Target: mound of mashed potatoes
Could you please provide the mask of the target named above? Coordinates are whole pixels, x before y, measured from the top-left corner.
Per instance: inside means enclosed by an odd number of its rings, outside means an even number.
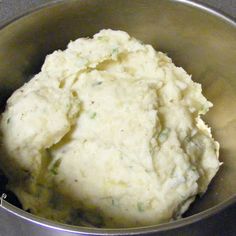
[[[2,145],[1,166],[9,180],[9,188],[17,195],[25,210],[46,218],[75,225],[105,227],[128,227],[152,225],[170,221],[179,217],[186,211],[197,195],[205,192],[211,180],[219,169],[220,163],[218,159],[219,145],[212,137],[210,130],[200,117],[213,105],[202,95],[201,85],[192,81],[190,76],[181,68],[174,65],[169,57],[161,52],[156,52],[151,45],[145,45],[122,31],[102,30],[92,38],[82,38],[70,43],[65,51],[56,51],[47,57],[40,73],[23,86],[14,92],[9,99],[1,120]]]

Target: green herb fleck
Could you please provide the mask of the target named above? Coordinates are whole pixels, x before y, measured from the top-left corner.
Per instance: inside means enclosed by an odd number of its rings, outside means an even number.
[[[190,167],[192,171],[197,171],[197,168],[194,166],[192,166]]]
[[[112,48],[112,55],[119,53],[118,52],[118,48],[114,48],[113,50]]]
[[[108,37],[104,36],[98,36],[97,39],[104,42],[108,42],[109,41]]]
[[[50,171],[53,175],[57,175],[58,173],[58,167],[59,167],[61,163],[61,159],[58,159],[53,165],[53,166]]]
[[[118,207],[118,199],[114,199],[113,197],[109,196],[105,197],[102,197],[101,200],[103,200],[111,202],[111,205],[114,207]]]
[[[200,108],[199,114],[203,114],[203,115],[207,113],[209,109],[208,104],[204,104],[203,106],[202,104],[201,110]]]
[[[184,141],[188,143],[191,142],[192,138],[190,136],[186,136],[184,140]]]
[[[112,197],[112,206],[115,206],[115,201]]]
[[[102,84],[104,82],[100,81],[96,81],[98,82],[93,83],[92,86],[98,86]]]
[[[159,142],[162,143],[166,141],[167,140],[170,133],[170,129],[169,128],[165,128],[160,134],[158,138]]]
[[[59,172],[55,169],[53,168],[52,167],[51,172],[53,175],[57,175],[58,173]]]
[[[97,115],[96,112],[93,112],[90,116],[91,119],[94,119],[96,116]]]
[[[137,204],[137,208],[139,212],[144,212],[145,208],[144,209],[144,204],[142,202],[138,202]]]
[[[7,120],[7,124],[9,124],[11,119],[9,117]]]

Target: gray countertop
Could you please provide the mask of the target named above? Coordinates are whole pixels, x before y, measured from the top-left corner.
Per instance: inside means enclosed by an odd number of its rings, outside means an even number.
[[[174,232],[167,235],[183,236],[184,235],[199,236],[197,235],[206,236],[210,235],[215,236],[231,236],[236,235],[236,226],[235,222],[236,216],[236,205],[234,205],[221,212],[216,215],[205,220],[191,225],[182,229],[181,232],[177,231],[172,231]],[[20,15],[29,10],[39,6],[53,0],[0,0],[0,24],[1,24],[15,18]],[[229,16],[236,18],[236,0],[197,0],[214,8],[219,10]],[[14,224],[11,229],[4,227],[1,223],[1,213],[0,216],[0,236],[12,236],[19,235],[14,230]],[[48,234],[43,236],[48,236],[52,234]],[[27,236],[26,234],[21,236]],[[32,234],[28,236],[33,236]]]

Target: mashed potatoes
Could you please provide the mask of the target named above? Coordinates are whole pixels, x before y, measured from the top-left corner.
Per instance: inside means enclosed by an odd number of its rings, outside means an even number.
[[[33,213],[51,219],[72,224],[103,227],[127,227],[149,225],[165,222],[178,218],[185,212],[197,194],[205,192],[209,183],[219,168],[218,154],[219,146],[212,138],[210,130],[200,118],[200,114],[205,114],[212,105],[202,94],[200,84],[194,83],[186,72],[172,63],[171,59],[161,52],[157,52],[149,45],[145,45],[121,31],[103,30],[90,39],[82,38],[70,43],[65,51],[57,51],[47,57],[40,73],[13,94],[8,101],[6,111],[2,114],[1,126],[4,148],[1,158],[1,165],[10,181],[9,188],[19,197],[24,209],[28,209]]]

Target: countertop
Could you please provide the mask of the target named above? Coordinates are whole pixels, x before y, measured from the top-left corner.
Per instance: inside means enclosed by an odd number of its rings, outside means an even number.
[[[234,205],[221,212],[215,216],[191,225],[182,229],[181,232],[177,231],[170,232],[166,235],[172,235],[179,236],[177,235],[206,236],[210,235],[215,236],[231,236],[236,235],[236,205]],[[20,15],[29,10],[39,6],[53,0],[0,0],[0,25]],[[201,2],[219,10],[229,16],[236,18],[236,0],[200,0],[197,2]],[[14,230],[14,224],[11,229],[4,227],[1,223],[1,213],[0,216],[0,236],[13,236],[18,235]],[[49,234],[43,236],[50,236],[50,232]],[[25,235],[19,235],[22,236],[27,236]],[[28,236],[33,236],[32,234]]]

